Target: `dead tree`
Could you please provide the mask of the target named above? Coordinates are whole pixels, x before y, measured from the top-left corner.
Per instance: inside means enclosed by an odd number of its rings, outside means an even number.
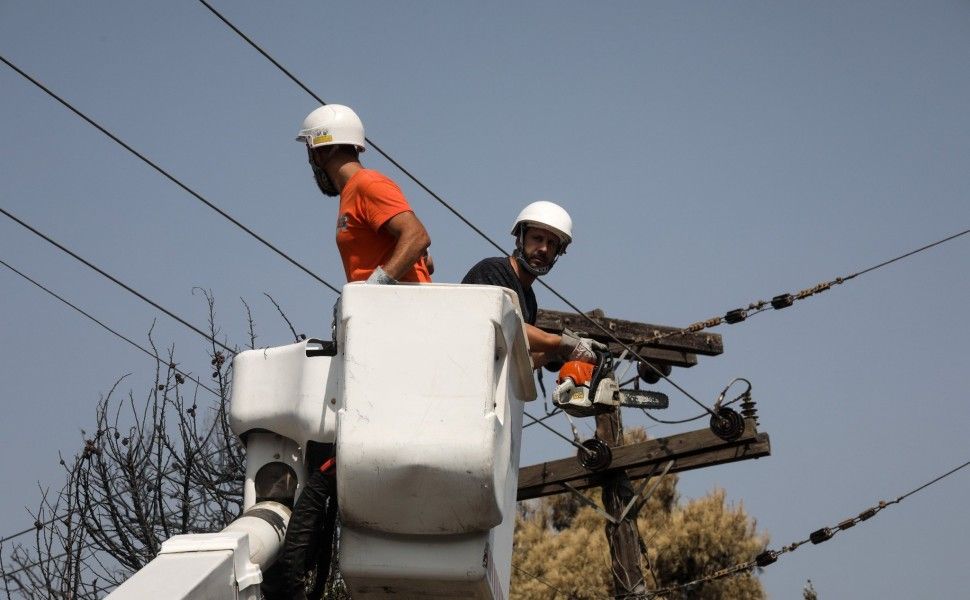
[[[81,446],[74,458],[61,458],[66,483],[56,492],[42,490],[40,506],[34,515],[36,528],[33,539],[15,546],[3,566],[3,586],[8,597],[84,600],[100,598],[157,555],[163,541],[175,534],[219,531],[241,513],[245,470],[244,450],[229,428],[228,410],[232,358],[213,341],[208,348],[211,368],[193,374],[177,366],[173,347],[161,354],[149,331],[149,343],[157,361],[152,388],[143,396],[118,391],[125,378],[120,378],[96,405],[94,427],[83,433]],[[209,313],[209,334],[213,340],[220,338],[212,294],[202,291]],[[256,337],[248,305],[249,347],[254,347]]]

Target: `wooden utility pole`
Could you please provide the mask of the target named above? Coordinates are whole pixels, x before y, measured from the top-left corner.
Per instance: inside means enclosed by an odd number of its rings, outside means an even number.
[[[646,486],[645,481],[637,491],[631,481],[652,477],[656,474],[677,472],[770,455],[769,435],[757,431],[755,418],[744,418],[744,429],[736,439],[725,440],[707,428],[622,447],[623,432],[620,410],[596,415],[596,437],[610,449],[611,457],[609,466],[594,471],[586,468],[575,456],[521,468],[519,473],[518,499],[522,500],[567,492],[579,494],[581,490],[600,486],[605,510],[601,511],[606,520],[605,531],[610,551],[610,559],[615,598],[637,598],[647,591],[640,559],[642,544],[635,518],[646,499],[640,496]],[[709,333],[697,334],[678,333],[654,342],[646,341],[658,335],[673,332],[675,328],[608,318],[600,311],[594,311],[588,316],[653,366],[638,365],[641,377],[651,383],[658,380],[657,370],[667,376],[673,367],[690,367],[697,364],[697,355],[715,356],[723,352],[721,336]],[[566,328],[608,344],[614,356],[620,356],[625,349],[585,317],[556,311],[539,310],[536,326],[547,331],[560,333]]]
[[[646,588],[640,560],[641,539],[637,528],[636,517],[638,510],[630,511],[624,515],[625,509],[634,499],[634,490],[629,478],[624,470],[618,469],[606,475],[602,485],[602,499],[605,511],[614,519],[606,521],[605,531],[610,551],[610,562],[615,596],[627,597],[643,594]],[[596,415],[596,435],[611,448],[621,446],[623,435],[620,410]]]

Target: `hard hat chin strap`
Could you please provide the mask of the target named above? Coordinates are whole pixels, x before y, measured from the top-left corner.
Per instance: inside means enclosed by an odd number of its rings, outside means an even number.
[[[534,267],[528,263],[521,249],[517,248],[513,253],[513,256],[521,267],[534,276],[543,276],[549,273],[555,263],[554,259],[552,263],[543,267]]]
[[[339,196],[339,191],[324,170],[316,164],[313,154],[313,149],[307,146],[309,162],[313,172],[314,178],[320,191],[325,195],[331,197]],[[324,160],[328,160],[333,154],[337,147],[333,145]]]
[[[324,170],[315,165],[311,165],[313,170],[314,178],[320,191],[325,195],[331,197],[339,196],[339,191]]]
[[[516,248],[512,255],[519,265],[532,275],[537,277],[544,276],[550,272],[558,259],[559,253],[554,257],[549,264],[543,267],[535,267],[530,265],[524,253],[524,238],[526,227],[520,227],[518,232]]]

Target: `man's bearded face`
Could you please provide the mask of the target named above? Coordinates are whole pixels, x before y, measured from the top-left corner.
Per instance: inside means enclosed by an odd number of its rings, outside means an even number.
[[[547,230],[536,227],[529,227],[522,238],[522,254],[527,263],[534,268],[542,268],[551,265],[558,256],[561,243],[560,238],[555,234]]]

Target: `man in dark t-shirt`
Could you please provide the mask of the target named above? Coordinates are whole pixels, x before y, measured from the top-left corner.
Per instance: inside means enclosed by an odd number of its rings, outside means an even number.
[[[512,290],[517,294],[524,322],[530,325],[534,325],[537,317],[537,303],[535,294],[530,285],[523,285],[513,267],[509,257],[495,257],[484,259],[471,268],[462,280],[463,284],[473,283],[499,286]]]
[[[483,284],[504,287],[515,292],[518,296],[530,349],[537,367],[551,360],[580,360],[593,363],[597,360],[593,349],[606,349],[601,343],[566,332],[561,335],[546,332],[534,326],[537,313],[537,302],[531,285],[538,276],[547,274],[572,240],[572,224],[570,216],[563,208],[551,202],[539,201],[526,206],[519,215],[512,229],[512,235],[516,236],[516,248],[512,256],[488,258],[481,261],[471,268],[462,280],[462,284]]]

